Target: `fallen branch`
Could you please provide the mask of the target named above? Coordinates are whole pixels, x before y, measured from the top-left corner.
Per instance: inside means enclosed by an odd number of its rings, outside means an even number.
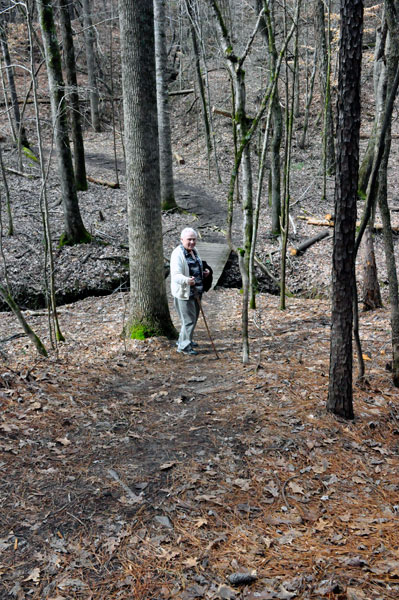
[[[191,89],[186,89],[173,91],[169,91],[168,94],[169,96],[186,95],[193,93],[195,92],[194,88],[189,88]]]
[[[298,219],[304,220],[309,225],[319,226],[334,227],[334,219],[320,219],[312,218],[304,216],[298,216]],[[380,223],[375,223],[373,229],[375,231],[382,231],[384,226]],[[392,226],[391,229],[394,232],[399,232],[399,225],[397,226]],[[359,227],[362,222],[358,221],[356,223],[356,227]]]
[[[5,170],[10,173],[18,176],[30,179],[34,178],[35,179],[41,178],[40,177],[40,175],[33,174],[31,173],[27,173],[21,172],[17,170],[10,168],[6,168]]]
[[[98,179],[90,176],[87,176],[87,180],[90,182],[100,185],[112,188],[113,189],[119,189],[120,187],[119,183],[112,182],[105,180]]]
[[[327,231],[323,231],[317,235],[307,239],[301,244],[299,246],[290,248],[290,254],[293,256],[300,256],[305,253],[306,250],[319,241],[320,241],[329,236],[331,234]]]

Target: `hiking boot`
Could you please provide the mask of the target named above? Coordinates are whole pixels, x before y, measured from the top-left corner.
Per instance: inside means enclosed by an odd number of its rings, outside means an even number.
[[[199,353],[192,348],[193,347],[188,346],[187,348],[181,349],[177,348],[177,352],[189,355],[196,355]]]

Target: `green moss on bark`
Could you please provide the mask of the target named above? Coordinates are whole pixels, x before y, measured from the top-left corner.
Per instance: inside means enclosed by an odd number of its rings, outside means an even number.
[[[143,340],[153,337],[160,337],[164,336],[170,339],[177,339],[177,333],[172,324],[167,326],[163,323],[154,321],[155,322],[130,321],[125,328],[124,335],[130,339]]]
[[[59,240],[58,247],[60,248],[64,246],[70,246],[79,244],[83,244],[90,243],[93,241],[93,237],[85,230],[84,230],[79,238],[75,239],[73,239],[69,238],[67,234],[65,232],[61,235]]]

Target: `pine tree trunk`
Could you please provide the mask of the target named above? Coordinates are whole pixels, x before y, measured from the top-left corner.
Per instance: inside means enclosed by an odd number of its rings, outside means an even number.
[[[153,18],[153,3],[146,0],[119,0],[119,9],[121,36],[122,74],[125,140],[126,150],[126,171],[129,237],[130,281],[130,308],[126,332],[128,336],[140,339],[154,335],[165,335],[171,339],[177,336],[170,318],[165,288],[162,237],[158,135]]]
[[[341,31],[339,57],[337,146],[337,170],[335,196],[335,218],[332,278],[332,322],[330,348],[330,374],[327,406],[327,410],[348,419],[353,419],[352,384],[352,345],[353,303],[355,279],[355,235],[358,173],[359,162],[360,102],[360,82],[362,47],[363,0],[341,0]]]
[[[86,57],[88,76],[89,93],[92,125],[94,131],[99,132],[101,131],[101,125],[99,113],[99,96],[97,84],[95,53],[95,39],[92,20],[91,0],[82,0],[84,31],[84,35],[86,50]]]
[[[170,113],[168,93],[168,85],[166,80],[167,68],[167,56],[165,26],[165,0],[154,0],[154,21],[155,43],[156,75],[158,127],[159,139],[160,169],[161,201],[161,206],[163,210],[177,209],[177,205],[175,200],[173,174],[173,164],[170,121]]]
[[[74,148],[74,161],[75,181],[77,190],[87,190],[87,185],[84,147],[81,120],[80,106],[76,73],[76,65],[72,31],[69,8],[69,0],[59,0],[59,12],[60,22],[63,44],[65,68],[67,83],[68,102],[70,109],[71,134]]]
[[[57,151],[59,173],[63,205],[65,230],[60,243],[74,244],[87,242],[91,239],[84,227],[79,208],[74,175],[71,152],[69,143],[68,128],[61,64],[61,58],[56,33],[52,4],[51,0],[36,0],[39,16],[44,46],[50,94],[55,144]]]

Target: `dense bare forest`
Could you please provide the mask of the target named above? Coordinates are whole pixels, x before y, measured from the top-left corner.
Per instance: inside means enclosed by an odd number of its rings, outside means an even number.
[[[398,502],[398,427],[397,388],[399,381],[398,229],[396,92],[399,80],[398,2],[341,1],[185,0],[124,1],[0,0],[0,265],[0,363],[0,597],[23,599],[241,599],[296,598],[385,599],[398,597],[399,558],[396,537]],[[198,232],[200,241],[229,246],[230,256],[217,286],[203,297],[203,312],[197,328],[198,356],[177,355],[174,337],[179,326],[166,278],[170,255],[187,225]]]

